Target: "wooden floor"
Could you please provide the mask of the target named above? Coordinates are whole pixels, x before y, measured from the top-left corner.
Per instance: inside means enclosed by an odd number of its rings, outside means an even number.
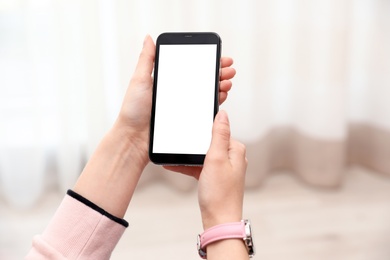
[[[358,168],[352,168],[347,173],[344,186],[337,190],[318,190],[306,186],[289,173],[278,173],[265,182],[260,189],[246,191],[244,217],[250,218],[253,222],[257,252],[254,259],[271,260],[390,260],[390,178]],[[183,193],[171,190],[167,185],[156,183],[137,190],[126,216],[130,225],[113,254],[112,259],[133,259],[186,260],[199,259],[196,253],[196,236],[201,230],[201,226],[195,192]],[[54,193],[47,196],[45,200],[33,210],[28,212],[14,212],[0,200],[0,259],[22,259],[24,254],[28,251],[33,235],[43,230],[63,195]]]

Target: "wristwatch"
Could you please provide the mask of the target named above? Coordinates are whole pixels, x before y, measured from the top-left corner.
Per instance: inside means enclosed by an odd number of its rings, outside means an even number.
[[[249,220],[246,219],[239,222],[234,222],[221,224],[210,228],[203,232],[202,234],[198,235],[198,239],[197,246],[199,256],[203,259],[206,259],[207,255],[206,249],[207,245],[220,240],[227,239],[242,239],[248,251],[249,257],[252,258],[255,254],[255,250],[252,235],[251,224]]]

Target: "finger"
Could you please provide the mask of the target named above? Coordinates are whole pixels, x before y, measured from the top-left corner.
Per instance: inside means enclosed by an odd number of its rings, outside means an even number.
[[[235,69],[230,67],[225,67],[227,68],[222,68],[221,70],[221,74],[220,78],[221,82],[223,80],[227,80],[231,79],[235,76],[236,72],[236,70]]]
[[[229,157],[242,160],[246,158],[246,149],[245,145],[238,141],[232,138],[230,140],[229,153]]]
[[[202,167],[181,166],[180,166],[164,166],[162,167],[168,170],[184,174],[196,178],[194,179],[199,179],[200,173],[202,169]]]
[[[220,92],[226,92],[230,91],[232,86],[232,82],[229,80],[224,80],[220,82],[219,89]]]
[[[144,77],[148,77],[148,81],[149,80],[152,73],[155,55],[155,45],[152,39],[149,35],[147,35],[144,40],[143,47],[142,51],[141,51],[135,71],[134,76],[143,78]]]
[[[245,169],[247,166],[248,160],[247,162],[246,153],[246,149],[245,145],[233,139],[230,140],[229,154],[229,158],[232,162],[233,160],[237,166],[242,167]]]
[[[228,96],[228,92],[230,91],[232,86],[232,82],[229,80],[225,80],[220,82],[219,91],[219,105],[220,105],[225,102]]]
[[[233,64],[233,59],[229,57],[222,57],[221,60],[221,66],[222,68],[229,67]]]
[[[219,111],[215,118],[212,131],[212,138],[209,153],[213,155],[213,156],[220,157],[220,156],[224,157],[228,155],[228,152],[230,140],[230,126],[228,117],[226,112],[222,110],[220,111]]]
[[[228,93],[226,92],[220,92],[219,95],[219,105],[220,105],[225,102],[228,96]]]

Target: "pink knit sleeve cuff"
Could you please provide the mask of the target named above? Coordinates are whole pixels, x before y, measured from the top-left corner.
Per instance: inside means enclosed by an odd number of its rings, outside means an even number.
[[[34,238],[33,247],[27,258],[28,259],[38,259],[33,256],[41,256],[60,255],[64,257],[63,259],[109,259],[112,252],[128,225],[126,221],[111,215],[96,205],[71,190],[68,192],[43,234]]]

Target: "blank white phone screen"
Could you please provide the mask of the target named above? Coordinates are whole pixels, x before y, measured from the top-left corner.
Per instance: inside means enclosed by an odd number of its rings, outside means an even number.
[[[217,44],[202,44],[194,45],[184,44],[182,45],[160,45],[155,114],[153,153],[190,154],[206,154],[211,142],[214,108]]]

